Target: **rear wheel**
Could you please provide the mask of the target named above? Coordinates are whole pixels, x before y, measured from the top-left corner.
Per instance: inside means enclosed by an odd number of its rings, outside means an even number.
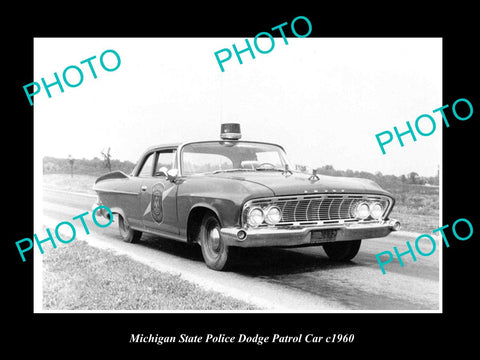
[[[327,243],[323,245],[324,250],[330,259],[337,261],[348,261],[354,258],[357,254],[360,248],[361,240],[352,240],[354,241],[335,242]]]
[[[135,243],[139,242],[140,238],[141,238],[142,232],[135,230],[131,229],[127,222],[124,219],[121,215],[118,215],[119,221],[119,232],[121,236],[123,241],[130,243]]]
[[[216,270],[225,270],[230,263],[231,255],[231,248],[224,244],[220,234],[220,224],[216,216],[212,214],[206,214],[203,219],[200,228],[198,241],[200,244],[203,257],[207,267]]]

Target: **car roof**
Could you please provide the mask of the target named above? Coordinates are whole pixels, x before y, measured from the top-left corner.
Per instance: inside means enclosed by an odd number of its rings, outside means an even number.
[[[153,145],[148,147],[144,152],[145,155],[145,153],[160,149],[175,149],[182,145],[197,143],[219,142],[224,141],[229,141],[227,140],[217,139],[213,139],[211,140],[198,140],[183,142],[170,143]],[[279,147],[283,149],[283,146],[280,145],[275,143],[261,141],[243,140],[235,140],[233,141],[237,142],[256,143],[274,145]]]

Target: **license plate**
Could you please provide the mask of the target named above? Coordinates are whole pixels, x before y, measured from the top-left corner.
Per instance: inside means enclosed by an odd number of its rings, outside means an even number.
[[[337,236],[337,229],[329,229],[325,230],[322,230],[312,231],[311,236],[311,243],[319,243],[324,242],[335,241]]]

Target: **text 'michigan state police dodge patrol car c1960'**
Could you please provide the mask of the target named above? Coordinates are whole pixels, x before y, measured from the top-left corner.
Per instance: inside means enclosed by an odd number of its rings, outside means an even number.
[[[144,152],[130,175],[116,170],[96,179],[94,187],[98,197],[94,207],[104,205],[110,208],[113,214],[118,214],[119,231],[124,241],[138,242],[143,232],[181,241],[200,244],[204,261],[208,267],[217,270],[227,269],[236,247],[266,247],[323,246],[326,253],[333,260],[348,261],[358,253],[362,239],[383,237],[400,227],[400,222],[388,218],[395,201],[391,194],[371,180],[355,178],[319,176],[314,169],[311,175],[294,171],[283,148],[277,144],[249,141],[241,141],[240,124],[221,124],[221,140],[191,142],[179,144],[168,144],[151,147]],[[103,215],[108,217],[109,213],[105,211]]]

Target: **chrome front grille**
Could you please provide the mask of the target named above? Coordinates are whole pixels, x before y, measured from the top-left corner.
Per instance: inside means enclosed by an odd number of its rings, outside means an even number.
[[[323,221],[343,219],[347,219],[351,218],[351,206],[358,201],[355,199],[347,198],[338,196],[340,197],[327,197],[297,200],[280,201],[276,203],[281,209],[283,214],[282,219],[283,222]]]
[[[364,201],[376,201],[381,203],[385,210],[384,215],[388,213],[391,205],[390,199],[385,196],[376,195],[342,194],[325,194],[319,195],[310,195],[288,196],[254,200],[247,202],[244,207],[243,215],[244,225],[249,208],[256,206],[266,208],[272,205],[278,206],[282,211],[282,218],[280,222],[277,226],[294,225],[307,225],[330,224],[360,221],[352,215],[352,208],[358,203]]]

